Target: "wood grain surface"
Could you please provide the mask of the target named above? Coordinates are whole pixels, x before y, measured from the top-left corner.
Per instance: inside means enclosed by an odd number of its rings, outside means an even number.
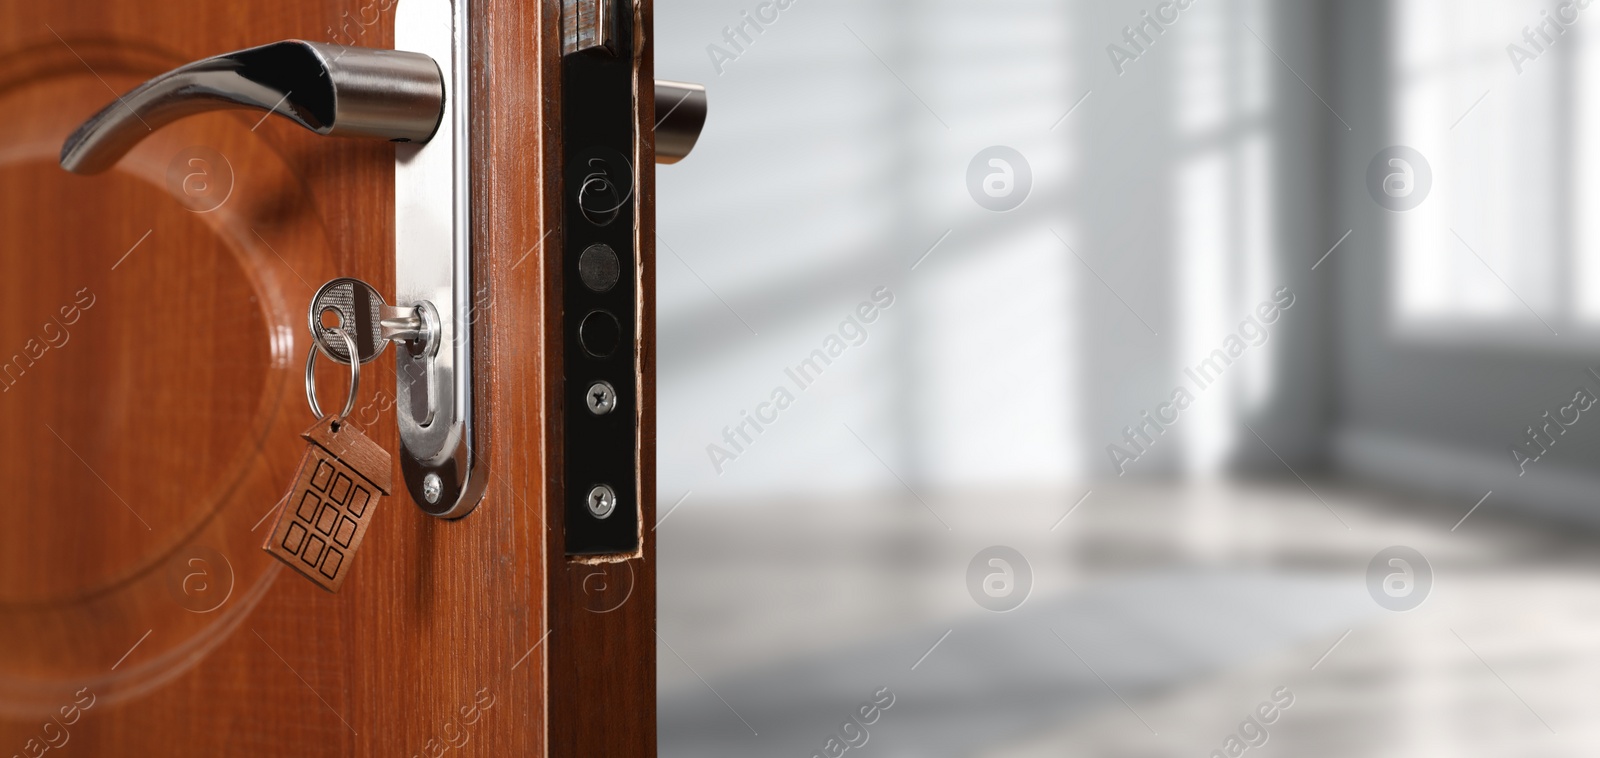
[[[312,421],[298,379],[309,343],[303,316],[314,288],[333,276],[359,276],[393,295],[392,146],[317,137],[282,120],[239,111],[195,116],[151,135],[110,173],[85,179],[54,165],[62,140],[80,121],[144,79],[192,60],[285,38],[392,47],[390,1],[65,0],[0,5],[0,241],[0,474],[7,483],[0,540],[0,755],[32,755],[49,746],[80,755],[654,755],[654,540],[646,530],[644,558],[618,564],[632,579],[617,606],[618,579],[602,588],[562,555],[559,440],[560,350],[557,105],[558,2],[477,0],[473,21],[475,267],[484,317],[477,322],[481,445],[488,483],[484,502],[467,518],[452,523],[425,516],[400,492],[380,503],[351,578],[332,595],[285,571],[258,547],[306,445],[298,434]],[[374,442],[396,451],[391,351],[371,364],[354,419]],[[642,350],[653,368],[653,165],[645,145],[640,155]],[[640,417],[643,524],[654,524],[653,370],[645,371]],[[343,397],[343,368],[323,363],[322,396]],[[647,97],[640,112],[643,135],[651,122]],[[647,46],[640,81],[651,81]]]

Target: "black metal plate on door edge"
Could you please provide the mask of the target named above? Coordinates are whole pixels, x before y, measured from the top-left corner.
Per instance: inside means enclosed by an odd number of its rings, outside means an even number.
[[[634,109],[633,14],[617,13],[608,20],[615,25],[609,47],[594,47],[562,56],[563,221],[565,551],[568,556],[630,553],[638,549],[640,514],[637,447],[638,373],[637,211],[635,149],[637,115]],[[614,389],[614,406],[605,414],[591,412],[588,394],[598,381]],[[616,494],[609,516],[598,518],[589,507],[590,494],[602,484]]]

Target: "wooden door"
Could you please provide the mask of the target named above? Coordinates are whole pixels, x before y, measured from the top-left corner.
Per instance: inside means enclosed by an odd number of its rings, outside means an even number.
[[[0,5],[0,482],[0,755],[645,755],[654,753],[654,544],[648,529],[635,555],[570,561],[563,550],[562,415],[561,205],[558,2],[476,0],[473,11],[474,266],[485,304],[475,359],[486,494],[474,513],[456,522],[426,517],[399,486],[375,517],[343,589],[330,595],[276,562],[259,547],[306,443],[298,435],[312,422],[300,375],[310,342],[303,318],[313,289],[334,276],[359,276],[388,294],[394,285],[394,146],[318,136],[251,110],[200,114],[153,132],[107,174],[72,176],[56,164],[64,138],[83,120],[143,80],[193,60],[288,38],[392,48],[394,0],[61,0]],[[637,165],[641,388],[638,399],[640,523],[654,523],[652,397],[653,178],[647,127]],[[357,417],[369,437],[395,452],[395,415],[377,398],[394,371],[394,349],[366,367]],[[639,81],[650,82],[649,0],[640,3]],[[323,397],[343,398],[345,368],[323,364]],[[638,123],[651,124],[652,103],[642,98]]]

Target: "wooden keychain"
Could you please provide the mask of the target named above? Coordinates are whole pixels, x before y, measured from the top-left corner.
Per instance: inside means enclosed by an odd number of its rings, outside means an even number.
[[[307,400],[318,421],[301,435],[309,444],[278,517],[262,548],[325,590],[336,592],[349,574],[352,557],[361,544],[378,503],[392,489],[392,460],[390,454],[347,420],[355,405],[360,379],[360,363],[354,339],[342,327],[327,330],[344,341],[351,364],[350,392],[343,410],[337,415],[323,415],[316,396],[314,372],[319,346],[313,342],[307,361],[305,377]]]

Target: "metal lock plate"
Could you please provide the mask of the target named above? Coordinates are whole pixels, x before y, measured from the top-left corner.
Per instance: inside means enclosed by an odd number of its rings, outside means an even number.
[[[471,187],[469,111],[470,46],[468,0],[402,0],[395,10],[395,49],[427,54],[439,64],[445,87],[445,109],[436,134],[425,144],[397,144],[395,172],[395,305],[406,309],[431,303],[437,331],[430,350],[396,350],[396,410],[399,426],[401,468],[408,492],[423,511],[445,519],[466,516],[480,501],[486,477],[477,448],[472,362],[476,321],[470,204]]]

